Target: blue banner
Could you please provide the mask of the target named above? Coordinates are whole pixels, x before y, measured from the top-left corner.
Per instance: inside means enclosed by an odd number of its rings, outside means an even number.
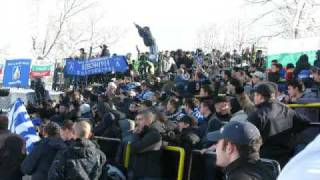
[[[5,71],[4,69],[3,86],[6,87],[28,87],[29,75],[31,63],[31,59],[17,59],[13,60],[6,60]]]
[[[112,56],[114,57],[106,58],[98,58],[86,60],[72,59],[66,59],[65,72],[66,74],[71,75],[83,76],[88,75],[98,74],[108,72],[120,72],[122,73],[127,71],[128,69],[128,65],[124,56]]]

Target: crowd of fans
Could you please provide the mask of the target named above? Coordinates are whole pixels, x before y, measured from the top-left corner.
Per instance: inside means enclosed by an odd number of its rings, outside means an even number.
[[[206,55],[200,50],[189,52],[179,51],[160,53],[161,61],[154,63],[148,61],[148,54],[140,53],[138,60],[140,64],[138,68],[133,67],[134,62],[129,55],[127,59],[130,67],[129,72],[121,76],[113,74],[107,83],[98,86],[94,85],[65,91],[58,101],[47,99],[38,104],[27,104],[27,110],[42,139],[34,145],[32,152],[26,156],[23,138],[7,132],[7,116],[0,115],[0,179],[8,180],[20,179],[24,175],[30,175],[33,180],[56,179],[103,179],[106,164],[117,164],[117,161],[109,160],[93,140],[95,136],[121,139],[122,144],[131,143],[131,155],[130,166],[126,175],[128,179],[147,180],[155,180],[162,179],[161,158],[161,148],[170,145],[183,147],[189,157],[192,150],[198,149],[204,154],[215,150],[217,158],[214,166],[206,165],[205,172],[208,178],[222,179],[220,169],[222,167],[224,179],[276,179],[276,175],[262,163],[260,157],[275,160],[283,167],[295,155],[303,150],[319,133],[319,128],[310,128],[310,122],[319,122],[319,113],[301,111],[291,109],[285,104],[319,102],[320,96],[320,50],[316,56],[314,66],[310,65],[308,56],[303,54],[295,64],[281,64],[276,60],[272,61],[271,69],[266,69],[264,57],[261,50],[254,54],[247,50],[240,55],[235,51],[231,54],[214,50]]]

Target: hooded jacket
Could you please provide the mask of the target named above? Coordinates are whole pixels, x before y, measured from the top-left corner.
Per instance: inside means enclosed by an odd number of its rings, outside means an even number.
[[[35,144],[33,149],[31,153],[26,157],[21,166],[22,172],[25,174],[31,175],[32,176],[32,180],[44,180],[48,179],[48,172],[51,165],[56,155],[59,150],[63,150],[66,147],[62,139],[53,137],[48,137],[50,138],[45,138]]]
[[[106,161],[105,155],[98,149],[94,143],[87,139],[78,139],[70,142],[70,144],[65,150],[59,151],[49,171],[48,178],[50,180],[66,180],[64,179],[73,180],[98,180],[102,172],[102,168]]]

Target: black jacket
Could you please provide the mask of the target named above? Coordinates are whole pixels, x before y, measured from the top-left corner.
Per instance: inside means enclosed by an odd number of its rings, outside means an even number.
[[[208,127],[207,132],[212,132],[218,130],[231,119],[231,115],[227,114],[228,115],[220,115],[216,113],[215,114],[213,117],[211,117],[208,123]]]
[[[34,144],[34,147],[31,153],[26,157],[21,166],[22,172],[25,174],[32,175],[32,180],[44,180],[48,179],[48,172],[53,161],[56,155],[59,150],[63,150],[66,147],[62,139],[58,138],[51,137],[49,138],[45,138],[38,142]]]
[[[87,139],[76,139],[78,140],[71,141],[69,145],[65,150],[59,151],[49,171],[48,178],[50,180],[62,180],[66,179],[71,180],[98,180],[102,172],[102,168],[106,161],[105,155],[98,149],[94,143]]]
[[[161,138],[160,134],[156,129],[149,127],[145,127],[143,131],[138,135],[134,136],[134,139],[131,145],[132,161],[131,167],[134,175],[134,180],[135,178],[150,177],[161,177],[161,150],[160,152],[161,144]]]
[[[212,113],[212,114],[205,118],[204,117],[204,121],[200,124],[199,125],[199,133],[201,134],[199,134],[201,138],[205,138],[208,132],[209,122],[211,122],[211,128],[209,129],[215,128],[219,129],[221,126],[222,125],[218,122],[214,121],[215,117],[215,114]]]
[[[136,25],[137,30],[138,28],[138,32],[139,34],[141,38],[142,36],[145,46],[149,47],[154,45],[155,43],[153,37],[149,28],[150,27],[143,28],[138,25]]]
[[[285,105],[279,102],[275,101],[266,101],[256,106],[257,110],[248,116],[248,121],[252,122],[259,130],[263,139],[263,144],[261,148],[261,157],[265,158],[274,159],[278,161],[282,166],[288,161],[291,156],[292,151],[292,147],[294,139],[294,135],[299,132],[300,132],[306,128],[308,123],[305,119],[300,116],[293,110],[289,108]]]
[[[226,167],[224,170],[225,178],[225,180],[276,180],[275,176],[270,169],[265,166],[260,160],[249,160],[237,159]]]
[[[19,136],[11,133],[7,130],[0,130],[0,179],[3,180],[21,180],[23,175],[20,168],[20,165],[24,158],[25,146],[24,140]]]
[[[200,141],[201,143],[201,138],[200,138],[198,129],[194,127],[189,127],[184,129],[183,129],[181,133],[176,136],[176,145],[179,146],[183,147],[186,150],[191,150],[191,149],[199,147]]]

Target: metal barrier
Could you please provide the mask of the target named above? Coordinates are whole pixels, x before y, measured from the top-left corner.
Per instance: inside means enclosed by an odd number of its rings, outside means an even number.
[[[165,152],[166,151],[170,151],[177,152],[179,153],[179,162],[178,167],[177,180],[181,180],[183,179],[184,171],[185,155],[185,150],[183,148],[174,146],[168,146],[164,147]]]
[[[112,142],[121,142],[121,139],[116,138],[112,138],[97,136],[95,136],[94,139],[100,140],[104,140]]]
[[[311,103],[307,104],[287,104],[288,107],[293,108],[320,108],[320,103]]]
[[[200,179],[204,180],[215,179],[223,179],[223,175],[220,169],[216,167],[215,163],[216,159],[216,153],[211,151],[204,154],[202,154],[200,150],[193,150],[191,154],[189,155],[191,156],[189,161],[190,161],[188,169],[188,173],[187,180],[195,180]]]
[[[124,166],[127,170],[129,167],[129,163],[131,151],[131,143],[129,142],[126,146],[124,156]]]
[[[98,141],[97,142],[99,145],[102,152],[106,155],[108,162],[114,162],[116,161],[117,153],[120,147],[121,143],[121,139],[113,138],[103,137],[99,136],[95,136],[94,139]]]
[[[179,160],[178,165],[177,174],[176,176],[177,180],[182,180],[183,178],[185,158],[185,150],[183,148],[174,146],[166,146],[163,149],[165,154],[165,152],[175,152],[179,153]],[[124,156],[124,166],[127,170],[129,168],[129,164],[131,152],[131,146],[130,141],[126,146]],[[163,164],[164,167],[168,166],[165,164]]]

